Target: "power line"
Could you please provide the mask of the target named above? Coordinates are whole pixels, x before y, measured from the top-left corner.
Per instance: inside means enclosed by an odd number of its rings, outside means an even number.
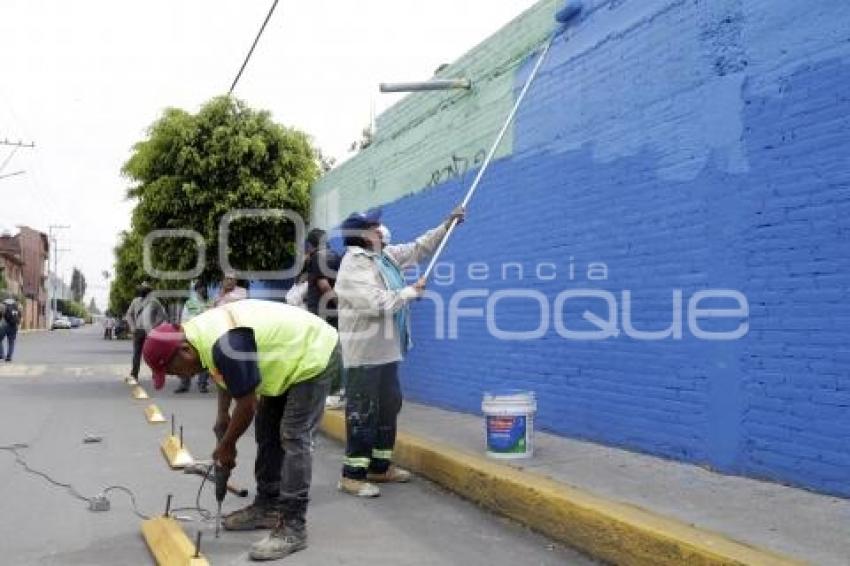
[[[255,38],[248,53],[239,70],[229,90],[228,95],[232,95],[233,92],[247,64],[250,59],[255,48],[260,38],[278,3],[278,0],[274,0],[272,5]]]
[[[6,174],[0,175],[0,179],[4,179],[5,178],[23,174],[27,172],[24,170],[18,170],[20,171],[16,171]]]

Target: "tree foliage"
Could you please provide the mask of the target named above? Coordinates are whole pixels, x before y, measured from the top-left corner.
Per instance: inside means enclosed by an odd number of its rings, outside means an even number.
[[[74,267],[73,269],[70,288],[74,301],[78,303],[82,302],[87,286],[85,277],[78,268]]]
[[[133,231],[122,231],[119,237],[119,242],[114,251],[116,259],[115,268],[115,277],[110,287],[109,302],[109,310],[117,314],[125,313],[135,294],[135,289],[144,279],[144,273],[142,264],[141,237]]]
[[[72,300],[58,299],[57,302],[57,308],[60,313],[65,316],[71,316],[81,318],[86,320],[89,318],[89,314],[86,309],[81,303]]]
[[[225,96],[212,99],[195,114],[173,108],[167,109],[150,128],[146,138],[136,144],[122,171],[131,181],[128,197],[137,200],[129,232],[123,233],[116,249],[116,271],[110,294],[110,310],[123,313],[132,298],[134,287],[146,279],[158,288],[185,288],[185,281],[160,281],[152,274],[143,273],[142,244],[145,236],[155,230],[172,229],[191,230],[201,235],[206,248],[206,257],[200,279],[206,282],[218,281],[222,275],[218,254],[220,221],[226,213],[239,209],[283,209],[295,212],[306,220],[309,206],[309,189],[320,173],[318,155],[304,133],[273,123],[269,112],[250,109],[241,101]],[[294,226],[283,218],[243,218],[231,224],[228,240],[229,261],[235,268],[250,270],[275,270],[291,264],[294,253]],[[188,238],[157,238],[152,246],[152,265],[159,270],[184,271],[192,269],[198,261],[196,245]]]

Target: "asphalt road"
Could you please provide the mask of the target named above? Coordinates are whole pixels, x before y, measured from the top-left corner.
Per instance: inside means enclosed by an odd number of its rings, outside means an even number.
[[[159,441],[168,433],[169,425],[150,425],[144,419],[143,408],[154,401],[166,415],[175,414],[184,428],[185,444],[197,459],[207,458],[213,447],[211,427],[215,409],[214,394],[203,395],[194,391],[180,397],[170,392],[177,384],[172,380],[162,392],[154,392],[148,378],[141,382],[152,396],[150,401],[133,400],[123,380],[130,354],[130,342],[103,341],[95,328],[20,334],[15,361],[0,366],[0,444],[25,443],[30,446],[20,451],[30,466],[72,486],[85,497],[91,497],[111,485],[121,484],[134,492],[139,509],[146,514],[162,514],[167,494],[174,494],[174,507],[193,505],[202,478],[169,470],[159,451]],[[342,456],[341,446],[320,436],[316,446],[311,506],[308,516],[309,548],[285,559],[286,564],[321,565],[428,565],[433,564],[496,565],[592,564],[590,560],[514,523],[490,514],[418,477],[412,484],[386,486],[380,499],[364,500],[341,495],[335,488]],[[128,565],[153,563],[140,531],[141,519],[133,514],[128,496],[118,491],[110,492],[111,511],[96,514],[67,491],[23,470],[8,451],[0,451],[0,564]],[[191,538],[200,529],[203,533],[202,550],[212,564],[246,564],[249,544],[262,537],[262,533],[225,533],[215,540],[212,523],[200,521],[193,512],[177,512],[196,519],[182,523]],[[252,469],[254,450],[251,430],[239,443],[238,466],[232,479],[253,491]],[[204,508],[215,509],[212,488],[206,486],[200,503]],[[225,511],[236,509],[247,502],[230,495],[225,502]],[[83,443],[86,434],[102,435],[101,443]]]

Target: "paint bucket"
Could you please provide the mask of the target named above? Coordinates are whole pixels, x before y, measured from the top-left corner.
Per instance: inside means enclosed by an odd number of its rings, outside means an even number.
[[[489,457],[501,459],[512,459],[527,458],[533,456],[533,420],[537,408],[534,392],[528,391],[515,391],[497,394],[485,393],[482,402],[482,409],[485,419],[486,452]]]

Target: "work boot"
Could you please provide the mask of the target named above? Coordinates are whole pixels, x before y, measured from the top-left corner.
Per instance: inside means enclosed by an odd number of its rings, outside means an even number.
[[[328,395],[326,399],[325,408],[328,410],[339,410],[344,409],[346,402],[344,395],[344,391],[339,394]]]
[[[375,485],[366,481],[343,477],[338,481],[338,489],[345,493],[359,497],[376,497],[380,495],[380,489]]]
[[[307,547],[307,539],[306,530],[303,524],[298,525],[283,523],[271,531],[267,537],[257,542],[252,545],[249,554],[250,558],[257,561],[270,560],[276,560],[303,549]]]
[[[263,505],[255,502],[247,506],[231,513],[224,517],[222,522],[225,530],[236,531],[241,531],[263,529],[273,529],[278,525],[280,518],[280,513],[276,508],[270,505]]]
[[[408,483],[411,479],[411,473],[407,471],[392,464],[384,473],[370,472],[366,475],[369,482],[380,483]]]

